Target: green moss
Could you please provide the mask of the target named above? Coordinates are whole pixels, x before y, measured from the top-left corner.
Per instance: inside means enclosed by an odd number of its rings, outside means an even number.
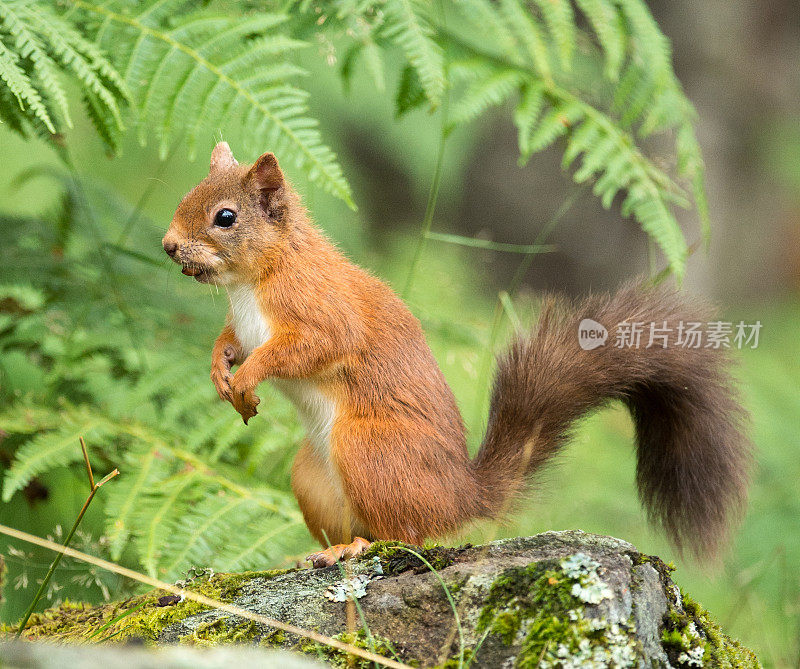
[[[521,617],[518,612],[506,611],[501,611],[495,615],[492,625],[492,631],[500,636],[506,645],[511,645],[520,629],[521,623]]]
[[[637,552],[633,553],[627,553],[634,566],[649,564],[657,571],[662,580],[669,579],[671,575],[676,569],[675,563],[666,563],[658,557]]]
[[[572,583],[561,571],[558,564],[554,562],[541,562],[522,567],[516,567],[504,571],[494,580],[478,620],[478,632],[485,631],[490,625],[495,632],[506,638],[512,628],[519,630],[522,619],[531,617],[538,612],[548,615],[563,615],[576,605],[577,600],[571,594]]]
[[[409,548],[423,557],[436,571],[440,571],[453,564],[455,559],[467,546],[456,548],[447,548],[439,546],[422,547],[408,546],[402,542],[392,541],[376,541],[365,551],[359,560],[367,561],[378,557],[385,574],[394,575],[408,571],[412,571],[417,574],[429,571],[428,566],[417,557],[404,549]]]
[[[283,646],[287,641],[287,635],[283,630],[275,629],[271,629],[259,639],[259,645],[266,647]]]
[[[220,618],[217,620],[199,625],[192,634],[181,637],[181,642],[204,647],[212,647],[224,643],[238,643],[252,641],[260,635],[260,631],[257,625],[252,621],[246,621],[231,625],[230,619]]]
[[[437,666],[435,669],[459,669],[463,667],[469,667],[472,663],[474,654],[472,649],[464,649],[463,659],[461,656],[460,651],[456,653],[453,657],[448,658],[443,664]]]
[[[702,660],[704,665],[722,669],[756,668],[761,666],[755,654],[735,640],[727,636],[713,620],[709,612],[693,599],[681,592],[680,607],[676,599],[669,602],[669,611],[665,614],[661,640],[663,647],[673,665],[677,667],[688,667],[697,666],[697,661]]]
[[[163,629],[173,623],[210,608],[188,599],[174,605],[160,606],[158,599],[168,593],[161,591],[153,591],[118,603],[96,606],[68,601],[59,606],[33,615],[23,635],[29,639],[69,640],[76,641],[85,640],[111,620],[138,606],[142,608],[103,630],[100,637],[113,636],[114,641],[137,638],[147,641],[155,641]],[[292,570],[271,570],[260,572],[246,572],[238,574],[216,574],[210,577],[196,578],[186,584],[186,588],[213,599],[225,602],[233,601],[240,593],[245,584],[256,578],[271,578]]]
[[[520,644],[516,665],[524,668],[561,666],[561,660],[569,658],[592,662],[605,663],[609,666],[633,666],[638,653],[632,626],[608,624],[603,619],[589,619],[584,617],[585,602],[580,598],[584,588],[592,585],[584,576],[577,573],[575,563],[544,561],[523,567],[516,567],[504,571],[494,580],[478,620],[477,629],[496,636],[506,645]]]

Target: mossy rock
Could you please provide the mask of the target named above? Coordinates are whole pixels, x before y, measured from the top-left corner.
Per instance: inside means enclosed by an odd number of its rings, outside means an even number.
[[[394,542],[378,542],[360,559],[325,569],[222,574],[196,579],[191,586],[204,594],[284,622],[329,635],[416,666],[527,667],[760,667],[753,653],[725,635],[702,608],[679,590],[670,578],[670,568],[659,559],[639,553],[632,545],[616,539],[574,531],[550,533],[459,548],[414,548]],[[108,637],[112,641],[138,638],[149,644],[184,643],[205,646],[236,642],[309,653],[328,663],[341,666],[368,666],[329,648],[187,601],[159,607],[159,591],[122,602],[97,607],[69,604],[37,615],[26,633],[27,638],[78,641]],[[105,628],[107,622],[134,606],[136,612]],[[347,601],[357,595],[358,609]]]

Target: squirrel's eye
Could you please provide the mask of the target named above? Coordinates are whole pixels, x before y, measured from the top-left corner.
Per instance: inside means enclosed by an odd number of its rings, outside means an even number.
[[[230,209],[224,208],[217,212],[214,219],[214,225],[218,227],[225,228],[231,227],[236,220],[236,213]]]

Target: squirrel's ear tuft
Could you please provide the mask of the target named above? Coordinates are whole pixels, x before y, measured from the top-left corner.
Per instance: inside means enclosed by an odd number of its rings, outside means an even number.
[[[217,143],[211,154],[210,167],[210,171],[213,172],[222,169],[228,169],[237,166],[238,164],[227,142],[222,141],[222,142]]]
[[[273,153],[267,152],[262,155],[251,168],[248,174],[248,178],[255,188],[261,191],[274,191],[280,188],[284,185],[284,177],[277,160]]]

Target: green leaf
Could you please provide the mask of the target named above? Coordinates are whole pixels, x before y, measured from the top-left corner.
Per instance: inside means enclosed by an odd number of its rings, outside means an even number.
[[[17,450],[14,461],[6,473],[3,485],[3,501],[8,502],[15,493],[29,483],[35,476],[58,467],[84,460],[78,438],[83,436],[91,448],[92,442],[100,442],[105,432],[105,424],[102,419],[92,416],[87,413],[65,414],[65,424],[55,430],[41,433],[36,435]]]
[[[499,70],[487,77],[473,83],[453,106],[449,116],[451,127],[455,127],[469,122],[477,118],[490,107],[502,105],[516,91],[523,79],[523,75],[516,70]]]
[[[518,130],[518,141],[520,153],[520,165],[524,164],[532,153],[531,142],[531,137],[544,105],[545,98],[543,85],[536,82],[530,82],[522,86],[520,99],[514,113],[514,122]]]
[[[290,62],[292,55],[307,44],[275,31],[287,21],[285,15],[262,13],[253,17],[190,11],[195,6],[187,0],[144,2],[132,14],[121,0],[104,3],[74,0],[83,15],[100,22],[96,34],[100,47],[113,54],[118,69],[122,72],[141,120],[142,140],[154,128],[163,156],[174,142],[185,141],[193,148],[200,138],[209,137],[222,130],[229,142],[247,147],[246,159],[252,159],[268,148],[282,156],[284,163],[303,171],[310,180],[353,206],[350,189],[334,153],[323,143],[317,121],[309,115],[306,92],[288,82],[302,72]]]
[[[386,21],[385,35],[395,41],[405,54],[408,61],[415,69],[427,97],[434,108],[441,103],[445,87],[444,60],[442,50],[433,38],[434,33],[429,16],[430,4],[422,0],[389,0],[384,6]]]
[[[552,71],[548,46],[544,38],[543,31],[537,20],[519,0],[501,0],[500,7],[509,29],[513,31],[524,46],[528,56],[536,71],[547,84],[552,84]]]
[[[396,97],[396,110],[395,114],[397,118],[414,109],[419,107],[425,103],[427,99],[416,70],[410,66],[406,66],[403,70],[401,76]]]
[[[608,0],[575,0],[578,5],[591,24],[605,53],[605,76],[612,81],[617,81],[624,60],[627,38],[626,32],[619,13],[613,3]]]
[[[562,66],[566,70],[570,70],[576,42],[576,29],[571,0],[535,0],[535,4],[539,7],[550,34],[551,38],[556,45]]]
[[[31,0],[8,0],[0,4],[0,79],[16,97],[20,103],[23,118],[35,128],[41,128],[52,134],[60,131],[63,125],[71,128],[71,116],[66,90],[60,78],[66,76],[77,82],[83,94],[92,96],[94,106],[91,112],[101,122],[106,135],[108,126],[123,127],[121,109],[127,101],[127,91],[120,75],[96,46],[65,17],[54,12],[48,4]],[[3,104],[3,117],[9,117],[13,112]],[[18,122],[15,127],[22,128]]]

